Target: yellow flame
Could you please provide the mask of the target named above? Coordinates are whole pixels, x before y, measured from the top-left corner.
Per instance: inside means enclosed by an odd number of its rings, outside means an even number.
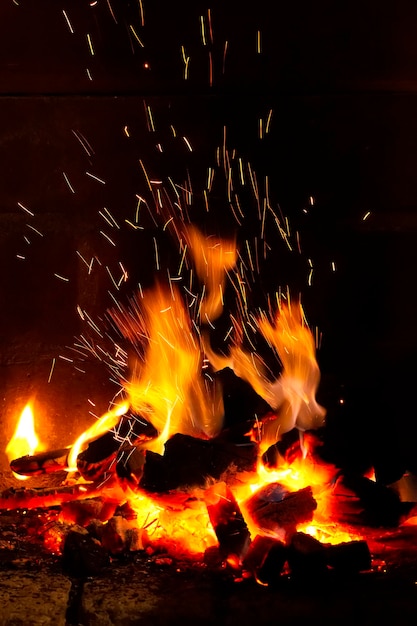
[[[14,460],[27,455],[31,455],[40,450],[40,444],[39,439],[35,431],[33,410],[30,403],[28,403],[23,410],[20,417],[14,433],[7,446],[5,451],[9,461],[10,462]],[[13,472],[14,476],[20,480],[25,480],[29,477],[17,474]]]
[[[226,271],[234,267],[237,261],[237,252],[235,240],[229,240],[212,237],[206,237],[199,232],[196,228],[190,228],[187,232],[187,236],[189,240],[190,250],[196,270],[198,276],[205,286],[205,292],[201,304],[200,314],[202,322],[206,323],[217,318],[222,313],[223,307],[223,297],[226,275]]]
[[[165,442],[173,433],[188,434],[199,437],[211,437],[219,431],[223,412],[223,405],[215,390],[209,388],[208,383],[201,375],[202,361],[200,343],[192,331],[188,314],[177,288],[165,289],[159,286],[146,295],[140,303],[143,310],[143,320],[137,325],[140,333],[144,321],[148,340],[143,360],[137,361],[131,379],[125,386],[132,408],[155,426],[161,435],[145,447],[161,453]],[[129,333],[133,329],[131,319]]]
[[[68,464],[67,471],[72,472],[77,471],[77,457],[81,451],[85,448],[88,443],[96,439],[103,434],[109,431],[117,425],[121,416],[125,414],[129,409],[129,402],[124,402],[103,415],[97,422],[93,424],[90,428],[83,432],[73,445],[68,455],[67,464]]]

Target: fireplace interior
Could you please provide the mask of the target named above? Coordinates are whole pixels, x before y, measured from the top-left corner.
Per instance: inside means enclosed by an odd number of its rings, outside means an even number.
[[[388,10],[370,1],[360,6],[333,7],[328,2],[273,5],[263,0],[247,9],[234,0],[225,3],[149,0],[68,3],[49,0],[11,0],[0,9],[0,221],[0,286],[3,293],[0,324],[0,624],[102,625],[169,624],[303,623],[312,617],[326,624],[373,624],[385,618],[404,625],[413,623],[417,604],[416,530],[413,524],[417,472],[415,403],[417,302],[412,283],[416,271],[417,51],[414,34],[416,7],[404,0]],[[83,504],[65,470],[67,448],[120,398],[121,380],[133,370],[140,348],[114,321],[158,284],[168,285],[171,295],[184,292],[191,312],[194,289],[201,295],[203,283],[188,256],[191,225],[208,241],[236,242],[239,281],[229,266],[222,289],[221,314],[204,319],[196,334],[210,332],[213,351],[224,354],[232,322],[242,310],[273,310],[275,304],[301,301],[313,339],[320,373],[316,402],[326,410],[325,422],[308,423],[300,448],[300,429],[290,428],[263,458],[267,464],[281,457],[301,460],[308,437],[314,434],[316,458],[355,498],[353,531],[339,546],[316,541],[298,529],[287,542],[254,541],[239,503],[235,502],[223,470],[252,471],[257,449],[249,448],[248,432],[257,420],[266,425],[270,406],[243,380],[226,369],[211,373],[223,382],[225,421],[219,432],[204,438],[173,432],[162,450],[148,446],[145,463],[132,445],[119,479],[137,482],[160,499],[173,490],[221,482],[226,509],[206,495],[204,501],[216,535],[203,559],[188,560],[167,545],[160,551],[132,532],[132,512],[120,499],[104,498],[101,503],[118,514],[97,513],[109,526],[100,542],[90,529],[100,492]],[[37,434],[49,461],[32,455],[16,467],[41,467],[24,483],[12,471],[6,449],[26,404],[32,405]],[[111,428],[101,433],[81,454],[86,479],[94,472],[105,480],[115,441]],[[308,519],[317,502],[304,486],[285,504],[285,528]],[[281,370],[266,342],[257,338],[256,347],[276,378]],[[228,557],[263,558],[253,577]],[[151,421],[134,433],[142,441],[154,441],[157,428]],[[59,512],[66,507],[68,519],[58,523]],[[251,498],[252,512],[264,507]],[[44,470],[53,458],[57,471]]]

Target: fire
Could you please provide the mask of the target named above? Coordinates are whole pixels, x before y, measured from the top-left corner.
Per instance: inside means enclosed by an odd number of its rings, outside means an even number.
[[[33,410],[31,405],[29,402],[23,410],[18,421],[15,431],[6,448],[5,452],[10,462],[17,458],[33,454],[41,449],[40,441],[35,431]],[[14,473],[15,477],[20,480],[24,480],[28,477]]]
[[[237,329],[236,339],[228,357],[215,355],[206,341],[205,346],[208,357],[216,369],[230,367],[241,378],[247,381],[260,396],[265,399],[276,413],[276,419],[270,420],[263,425],[259,440],[261,453],[265,451],[279,439],[282,434],[291,430],[295,427],[302,431],[322,426],[326,410],[318,404],[315,398],[320,379],[320,373],[316,358],[314,340],[305,320],[301,304],[281,304],[275,316],[274,323],[269,322],[264,312],[256,321],[259,330],[275,353],[282,366],[282,372],[276,380],[272,381],[268,378],[263,361],[256,353],[248,353],[242,347],[242,327]]]
[[[209,323],[219,317],[223,309],[223,295],[225,287],[226,277],[226,272],[235,266],[237,259],[237,250],[235,241],[231,240],[224,240],[212,237],[205,237],[195,228],[190,228],[187,233],[189,241],[190,249],[198,276],[205,286],[205,291],[200,308],[200,317],[203,323]]]
[[[79,454],[89,442],[97,438],[101,435],[109,431],[117,425],[122,415],[126,413],[129,407],[128,403],[124,402],[106,413],[94,424],[90,428],[83,432],[73,445],[68,455],[68,464],[67,471],[73,472],[77,471],[76,461]]]
[[[198,337],[192,330],[190,319],[178,289],[172,286],[169,290],[160,286],[146,294],[143,300],[135,299],[133,311],[143,308],[143,318],[129,313],[122,318],[117,311],[114,316],[125,336],[132,338],[134,342],[141,342],[146,344],[143,357],[136,359],[130,380],[124,385],[132,409],[153,424],[159,432],[159,437],[146,447],[162,453],[164,444],[172,434],[181,433],[205,438],[214,436],[221,428],[222,408],[221,399],[214,388],[209,388],[209,381],[202,377],[202,354]]]
[[[320,378],[313,337],[307,324],[301,304],[279,301],[276,313],[269,318],[262,310],[244,320],[244,308],[240,307],[241,319],[231,316],[234,329],[228,354],[217,354],[211,347],[209,333],[223,310],[223,298],[228,272],[235,266],[238,256],[235,242],[203,237],[196,229],[189,228],[184,234],[197,275],[203,287],[192,318],[185,300],[176,284],[170,280],[167,286],[159,285],[132,298],[127,308],[119,307],[110,313],[113,323],[130,345],[129,371],[121,384],[121,400],[77,438],[66,458],[66,470],[76,472],[80,453],[86,450],[88,444],[116,428],[130,414],[151,424],[158,433],[156,437],[130,441],[128,435],[121,445],[121,456],[139,452],[140,459],[146,464],[146,453],[164,455],[164,444],[175,434],[210,440],[221,432],[224,409],[221,390],[205,369],[207,362],[214,371],[229,367],[237,376],[250,384],[254,390],[271,408],[267,416],[254,416],[253,431],[245,436],[259,458],[256,471],[236,475],[228,484],[222,476],[217,483],[208,478],[205,488],[179,487],[174,493],[150,494],[140,487],[140,473],[131,481],[117,475],[118,453],[103,460],[103,474],[108,471],[112,480],[92,482],[90,493],[99,493],[129,505],[136,515],[143,545],[164,546],[171,555],[202,555],[219,544],[219,525],[226,527],[235,549],[225,555],[225,561],[238,567],[252,538],[263,535],[285,541],[288,529],[263,526],[248,503],[265,486],[271,485],[286,493],[305,492],[298,528],[326,543],[337,543],[353,536],[331,523],[332,483],[336,468],[317,461],[308,431],[322,425],[326,411],[315,400]],[[6,452],[11,460],[33,453],[38,444],[33,428],[33,415],[27,406]],[[283,433],[298,429],[300,436],[299,454],[290,462],[281,458],[277,468],[266,468],[262,461],[264,452],[279,441]],[[274,380],[260,355],[244,348],[245,323],[262,336],[275,356],[280,373]],[[28,443],[23,431],[30,422],[32,441]]]

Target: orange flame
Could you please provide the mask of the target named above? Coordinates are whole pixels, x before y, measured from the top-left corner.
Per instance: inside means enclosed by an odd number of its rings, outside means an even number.
[[[234,267],[237,261],[237,251],[235,241],[203,236],[196,228],[190,228],[187,232],[190,246],[190,250],[198,276],[203,283],[205,291],[201,303],[200,312],[200,316],[203,323],[209,322],[217,318],[222,313],[223,307],[223,296],[225,284],[226,271]]]
[[[216,392],[208,387],[208,382],[201,375],[202,358],[199,340],[192,331],[188,313],[177,289],[164,289],[160,286],[148,293],[141,303],[148,342],[143,360],[137,360],[131,379],[125,386],[132,408],[139,414],[145,417],[156,427],[160,434],[156,441],[151,442],[146,447],[158,452],[163,452],[163,445],[170,436],[175,433],[189,434],[201,437],[210,437],[216,434],[220,428],[223,411],[222,403]],[[137,333],[141,332],[142,323],[137,322]]]
[[[24,456],[33,454],[41,449],[39,439],[35,431],[33,410],[30,403],[28,403],[23,410],[20,417],[14,433],[7,446],[5,451],[9,462]],[[20,480],[25,480],[29,477],[17,474],[13,472],[14,476]]]
[[[261,443],[261,453],[276,442],[282,434],[296,427],[301,431],[322,426],[326,410],[318,404],[315,397],[320,379],[320,373],[316,358],[314,340],[310,330],[305,322],[302,308],[300,304],[294,306],[282,305],[276,314],[275,323],[271,325],[263,312],[257,322],[260,331],[276,354],[282,365],[282,373],[273,383],[267,377],[262,359],[254,353],[247,353],[240,344],[242,332],[238,327],[237,338],[228,357],[220,356],[214,353],[209,345],[205,345],[207,356],[215,369],[229,367],[234,370],[235,374],[250,383],[253,388],[277,413],[277,418],[264,423]]]
[[[113,428],[118,424],[120,417],[126,413],[129,408],[129,402],[124,402],[103,415],[97,422],[93,424],[90,428],[83,432],[73,445],[68,455],[67,463],[68,463],[67,471],[74,472],[78,469],[76,463],[78,454],[84,449],[87,444]]]

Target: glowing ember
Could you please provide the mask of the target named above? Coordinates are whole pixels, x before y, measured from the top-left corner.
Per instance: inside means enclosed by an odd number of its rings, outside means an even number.
[[[23,410],[20,417],[14,433],[7,446],[5,452],[10,462],[17,458],[33,454],[41,449],[39,439],[35,431],[33,410],[30,404],[27,404]],[[15,477],[20,480],[24,480],[28,477],[14,473]]]

